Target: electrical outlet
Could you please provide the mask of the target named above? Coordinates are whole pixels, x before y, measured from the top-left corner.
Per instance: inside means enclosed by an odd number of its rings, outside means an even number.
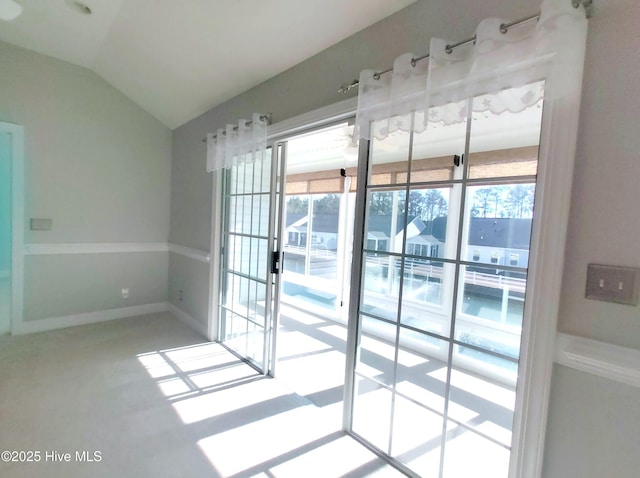
[[[586,298],[591,299],[613,302],[630,305],[638,305],[638,269],[633,268],[593,264],[589,264],[587,273]]]
[[[129,288],[122,288],[121,291],[121,296],[124,300],[125,299],[129,298]]]
[[[178,298],[181,303],[183,300],[183,290],[179,290]]]

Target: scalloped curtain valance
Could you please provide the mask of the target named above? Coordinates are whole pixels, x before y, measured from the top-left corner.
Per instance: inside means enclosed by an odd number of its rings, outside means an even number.
[[[390,73],[380,75],[374,70],[365,70],[360,73],[357,117],[354,137],[383,139],[396,130],[424,132],[430,122],[451,124],[462,121],[468,116],[470,106],[475,111],[520,112],[544,99],[550,101],[575,98],[580,92],[587,27],[586,13],[581,3],[576,8],[571,0],[543,0],[538,21],[527,23],[505,30],[500,28],[506,21],[493,18],[482,21],[476,30],[475,43],[452,49],[448,48],[452,42],[436,38],[431,39],[429,60],[414,62],[415,54],[407,53],[397,58]],[[480,99],[469,103],[468,98]],[[540,80],[545,80],[543,90]]]
[[[211,172],[223,169],[228,169],[233,166],[245,163],[251,163],[265,158],[266,152],[267,130],[268,123],[266,116],[254,112],[251,120],[240,119],[237,126],[228,123],[225,129],[218,129],[216,134],[207,134],[207,171]]]

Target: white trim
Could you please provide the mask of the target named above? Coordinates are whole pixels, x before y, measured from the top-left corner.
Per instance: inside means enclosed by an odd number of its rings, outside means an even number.
[[[12,194],[12,254],[11,277],[11,312],[10,325],[12,332],[23,321],[24,293],[23,281],[24,271],[23,245],[24,241],[24,126],[4,122],[0,122],[0,131],[11,134],[12,138],[11,174]]]
[[[56,255],[79,254],[125,253],[140,252],[169,252],[169,245],[166,243],[60,243],[38,244],[33,243],[24,245],[24,255]]]
[[[632,386],[640,388],[640,350],[611,344],[581,337],[558,333],[556,343],[555,362],[562,365]]]
[[[184,256],[204,263],[208,263],[210,259],[209,253],[205,251],[177,244],[169,243],[44,243],[40,244],[32,243],[30,244],[25,244],[23,250],[24,255],[58,255],[81,254],[125,253],[164,252],[170,252]]]
[[[273,124],[268,127],[267,133],[270,140],[279,137],[322,126],[329,121],[338,121],[355,115],[357,107],[357,98],[353,97],[332,104]]]
[[[212,204],[211,215],[212,233],[210,239],[210,250],[215,252],[212,258],[210,258],[209,280],[208,289],[209,293],[207,327],[207,333],[204,335],[211,340],[215,341],[220,339],[220,314],[221,276],[220,278],[221,264],[222,224],[223,218],[222,210],[224,198],[223,197],[223,171],[219,170],[212,175]]]
[[[510,477],[542,477],[542,470],[553,365],[564,261],[564,253],[568,225],[579,115],[581,83],[575,87],[574,98],[545,103],[542,119],[541,136],[535,199],[535,211],[533,221],[525,312],[518,382],[516,396]]]
[[[168,243],[168,250],[173,253],[201,262],[206,263],[210,263],[210,254],[205,251],[173,243]]]
[[[172,304],[169,303],[168,308],[169,312],[173,315],[179,320],[199,334],[208,339],[208,328],[207,324],[204,324],[193,317]]]
[[[17,335],[26,334],[54,330],[69,327],[89,324],[155,313],[166,312],[170,309],[167,302],[155,303],[91,312],[58,317],[47,318],[39,320],[27,321],[15,325],[12,334]]]

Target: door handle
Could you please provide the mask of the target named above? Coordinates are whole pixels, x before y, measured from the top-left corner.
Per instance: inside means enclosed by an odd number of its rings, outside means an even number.
[[[282,262],[283,262],[284,254],[279,251],[274,251],[272,252],[271,261],[271,273],[274,274],[280,274],[281,270]]]

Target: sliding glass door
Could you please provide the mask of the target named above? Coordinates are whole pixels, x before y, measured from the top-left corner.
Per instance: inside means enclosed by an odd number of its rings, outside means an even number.
[[[491,113],[492,94],[469,99],[470,113],[464,122],[448,125],[431,121],[423,134],[395,132],[383,140],[371,140],[366,158],[367,177],[359,293],[357,312],[357,333],[350,427],[353,433],[388,456],[409,475],[451,477],[467,476],[499,478],[508,476],[521,344],[521,339],[530,319],[526,313],[527,282],[543,101],[519,113]],[[417,114],[413,121],[424,121]]]
[[[352,131],[347,122],[340,123],[283,138],[273,143],[267,158],[234,166],[223,173],[223,212],[221,252],[220,338],[223,343],[264,373],[274,373],[276,362],[276,345],[281,301],[296,315],[302,312],[338,322],[346,322],[346,306],[349,290],[344,278],[350,268],[351,224],[355,191],[350,177],[355,173],[355,160],[347,165],[346,152],[350,152],[348,134]]]

